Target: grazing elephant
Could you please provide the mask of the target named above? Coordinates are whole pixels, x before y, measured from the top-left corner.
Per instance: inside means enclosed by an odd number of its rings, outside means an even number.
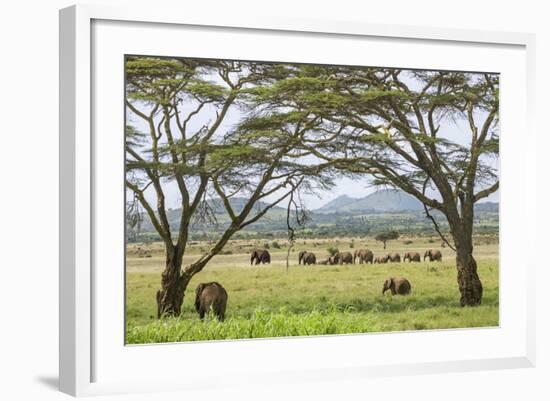
[[[424,255],[424,260],[425,262],[427,256],[428,257],[430,262],[435,261],[442,261],[442,256],[441,251],[432,249],[428,250],[427,250]]]
[[[251,265],[255,262],[256,265],[261,264],[259,263],[265,264],[269,264],[271,261],[270,253],[266,250],[254,250],[251,254]]]
[[[316,257],[314,253],[306,251],[300,251],[299,254],[299,266],[303,261],[303,265],[307,265],[316,264]]]
[[[339,264],[341,265],[345,263],[346,264],[352,264],[353,262],[353,255],[349,252],[338,252],[334,257],[334,264]]]
[[[217,282],[210,282],[208,283],[202,283],[197,286],[196,291],[195,308],[199,315],[201,320],[203,319],[206,314],[212,311],[219,321],[224,321],[228,295],[225,289]]]
[[[330,258],[328,259],[322,260],[318,262],[317,263],[317,264],[322,265],[327,265],[331,264],[330,262]]]
[[[397,295],[395,294],[404,295],[409,294],[411,290],[411,285],[409,281],[405,278],[400,277],[398,278],[391,277],[384,281],[382,294],[384,294],[386,290],[391,290],[392,295]]]
[[[421,261],[421,257],[419,253],[417,252],[406,252],[403,258],[403,262],[405,262],[408,258],[409,262],[419,262]]]
[[[359,262],[360,264],[365,263],[373,263],[373,259],[374,257],[372,251],[371,251],[367,249],[359,249],[354,252],[354,255],[353,262],[356,263],[356,259],[359,258]]]
[[[374,263],[384,264],[388,262],[388,256],[386,255],[387,256],[376,257],[374,261]]]
[[[394,253],[388,254],[387,257],[388,261],[393,262],[401,262],[401,257],[399,253],[395,252]]]

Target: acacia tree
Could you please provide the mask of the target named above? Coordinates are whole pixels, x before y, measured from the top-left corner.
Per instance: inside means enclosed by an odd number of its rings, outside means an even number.
[[[383,242],[383,248],[386,249],[386,247],[387,241],[399,239],[399,233],[396,231],[388,231],[390,232],[381,233],[377,235],[376,234],[375,240],[378,241]]]
[[[456,252],[457,280],[461,295],[460,302],[463,307],[481,304],[483,288],[477,272],[477,264],[473,254],[473,240],[474,204],[498,190],[499,182],[494,163],[499,151],[498,117],[499,107],[499,83],[497,74],[474,74],[457,72],[415,71],[390,68],[370,68],[327,66],[304,66],[292,70],[288,77],[264,93],[264,104],[308,113],[322,120],[322,128],[309,131],[303,146],[324,162],[323,168],[336,168],[343,172],[370,176],[374,183],[400,189],[414,196],[424,204],[426,213],[445,242]],[[448,221],[452,239],[445,239],[430,211],[434,209],[440,211]],[[445,132],[449,124],[441,124],[446,120],[452,120],[462,128],[465,134],[460,141]]]
[[[126,104],[129,120],[134,119],[142,128],[129,126],[126,131],[126,186],[142,207],[165,245],[165,264],[161,279],[161,286],[156,295],[158,317],[180,315],[185,292],[192,277],[201,271],[214,256],[219,253],[233,234],[260,219],[274,206],[301,188],[307,188],[311,181],[318,180],[317,171],[299,161],[294,145],[312,125],[304,124],[302,113],[290,113],[276,116],[275,121],[264,113],[258,112],[245,116],[235,130],[225,122],[231,109],[245,111],[252,96],[247,90],[259,84],[267,87],[277,81],[279,74],[277,66],[254,63],[184,59],[165,59],[142,57],[129,57],[126,62]],[[210,199],[220,199],[229,219],[220,236],[208,251],[186,266],[182,266],[191,224],[196,219],[214,220]],[[170,226],[166,206],[166,193],[169,185],[174,185],[181,199],[179,222],[174,228]],[[237,197],[246,200],[237,208],[231,200]]]

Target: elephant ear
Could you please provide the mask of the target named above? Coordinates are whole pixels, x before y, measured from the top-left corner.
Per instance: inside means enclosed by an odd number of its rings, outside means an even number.
[[[200,297],[206,285],[207,284],[202,283],[198,285],[195,292],[196,292],[195,307],[195,308],[198,313],[200,306]]]

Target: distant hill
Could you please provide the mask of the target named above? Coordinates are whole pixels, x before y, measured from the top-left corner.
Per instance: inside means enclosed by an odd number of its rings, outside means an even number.
[[[341,196],[333,200],[313,212],[328,213],[372,212],[418,211],[423,209],[422,203],[412,196],[402,191],[388,189],[375,192],[362,198],[352,198],[346,195]]]
[[[340,235],[348,235],[352,234],[363,235],[370,229],[380,230],[385,229],[412,230],[432,230],[431,223],[426,219],[423,206],[420,201],[408,194],[397,190],[381,190],[361,198],[355,198],[345,195],[340,196],[317,209],[311,211],[311,219],[308,223],[308,228],[320,233],[326,231],[323,235],[334,234],[338,228]],[[286,207],[275,206],[263,217],[246,229],[254,231],[272,233],[278,231],[286,235]],[[499,204],[495,202],[477,203],[475,208],[478,225],[483,226],[487,230],[494,230],[498,225]],[[216,216],[219,226],[206,225],[200,222],[193,222],[193,230],[218,230],[230,223],[221,199],[210,199],[208,204]],[[175,231],[179,229],[181,209],[168,209],[167,216],[171,229]],[[235,213],[239,213],[247,202],[246,198],[233,198],[230,202]],[[156,232],[148,218],[145,214],[141,228],[141,232]],[[264,208],[268,204],[260,202],[254,206],[253,213]],[[446,224],[442,214],[434,211],[433,215],[440,220],[440,225]]]
[[[476,203],[475,206],[475,211],[482,212],[499,212],[499,204],[498,202],[494,202],[486,201],[488,202]]]
[[[358,199],[346,195],[342,195],[324,205],[313,212],[317,212],[332,211],[337,210],[356,202]]]
[[[391,189],[386,189],[375,192],[362,198],[355,198],[345,195],[340,196],[312,212],[317,213],[362,213],[399,212],[404,211],[413,212],[425,210],[422,203],[413,196],[402,191]],[[479,212],[499,212],[499,204],[495,202],[483,202],[475,205],[475,210]]]
[[[228,219],[226,210],[221,199],[211,199],[207,201],[209,206],[220,221],[223,221]],[[181,208],[174,209],[168,209],[166,214],[171,228],[174,230],[178,230],[181,213]],[[240,213],[248,201],[248,199],[242,198],[234,198],[230,200],[230,204],[233,210],[236,214]],[[273,206],[265,217],[272,217],[281,215],[286,209],[279,206]],[[144,220],[141,229],[144,231],[155,231],[148,217],[144,212]],[[264,208],[269,204],[261,201],[255,204],[252,210],[256,211]]]
[[[230,198],[230,204],[232,208],[235,213],[240,213],[248,201],[248,199],[244,198]],[[221,199],[212,199],[208,201],[209,206],[214,210],[216,214],[226,214],[226,210]],[[263,209],[269,204],[261,201],[255,204],[253,210]],[[274,206],[271,210],[285,210],[285,208],[278,206]]]

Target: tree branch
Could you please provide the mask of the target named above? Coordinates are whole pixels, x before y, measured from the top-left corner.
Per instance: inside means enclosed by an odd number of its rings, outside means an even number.
[[[425,212],[427,218],[429,218],[432,222],[436,231],[444,242],[454,251],[456,252],[456,248],[448,241],[441,231],[437,222],[434,217],[430,214],[429,210],[426,204],[423,204]],[[425,180],[423,188],[423,193],[425,193],[426,188],[428,181],[429,180]]]
[[[474,195],[474,203],[490,195],[495,192],[499,189],[499,181],[497,181],[491,186],[481,191]]]

